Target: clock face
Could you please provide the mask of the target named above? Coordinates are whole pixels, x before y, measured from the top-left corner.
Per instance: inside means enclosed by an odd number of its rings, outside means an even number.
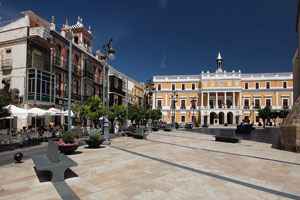
[[[222,86],[225,84],[223,82],[219,82],[219,86],[223,87]]]

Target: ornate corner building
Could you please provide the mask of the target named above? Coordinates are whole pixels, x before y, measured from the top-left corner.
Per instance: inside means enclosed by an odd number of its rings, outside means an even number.
[[[243,74],[240,70],[236,71],[228,72],[222,69],[222,58],[219,52],[216,60],[217,64],[215,73],[205,72],[202,71],[200,75],[189,75],[155,76],[153,78],[154,87],[156,88],[156,94],[153,105],[162,110],[163,116],[163,120],[169,122],[189,122],[196,121],[202,124],[239,124],[243,119],[247,118],[252,122],[259,123],[258,109],[268,106],[273,110],[277,111],[290,109],[293,104],[293,72],[273,73],[259,73]]]

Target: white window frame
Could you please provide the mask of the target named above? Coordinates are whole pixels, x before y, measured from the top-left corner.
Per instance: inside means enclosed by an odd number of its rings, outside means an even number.
[[[250,99],[251,98],[244,98],[243,105],[244,107],[245,105],[245,100],[248,100],[249,104],[248,106],[250,107],[251,106]]]
[[[228,86],[232,86],[232,81],[228,81]]]
[[[287,97],[282,97],[282,106],[285,106],[283,104],[283,100],[286,99],[287,99],[287,106],[289,106],[289,98]]]
[[[259,100],[259,106],[261,106],[261,98],[254,98],[254,103],[253,101],[254,105],[253,104],[254,108],[256,106],[255,101],[258,100]]]
[[[205,80],[203,83],[203,86],[207,87],[207,82]]]
[[[186,86],[183,82],[181,85],[181,90],[185,90],[186,90]],[[183,88],[184,85],[184,89]]]
[[[235,86],[239,86],[239,81],[235,81]]]
[[[157,87],[158,91],[161,91],[162,87],[161,89],[161,84],[158,84],[158,89]],[[160,88],[160,89],[159,90],[159,88]]]
[[[156,101],[156,105],[158,108],[158,101],[161,101],[161,108],[163,108],[163,99],[157,99]]]
[[[260,83],[259,82],[255,82],[255,89],[261,89],[260,88]],[[258,88],[256,86],[258,83]]]
[[[266,81],[266,89],[271,89],[271,85],[270,81]],[[269,88],[267,88],[267,84],[269,83]]]
[[[215,86],[215,82],[213,81],[211,81],[211,86]]]
[[[176,91],[176,84],[174,84],[171,85],[171,89],[173,92],[175,89]],[[173,89],[173,85],[174,85],[174,90]]]
[[[282,84],[282,89],[283,87],[284,89],[288,88],[288,86],[287,81],[283,81]],[[284,87],[284,83],[286,83],[286,87],[287,88],[285,88]]]
[[[192,83],[191,88],[193,90],[197,90],[196,89],[196,84],[194,83]],[[194,85],[194,89],[193,89],[193,85]]]
[[[185,115],[181,115],[180,117],[180,121],[184,123],[186,122],[186,116]],[[182,121],[182,117],[184,117],[184,122]]]
[[[244,89],[248,89],[249,89],[249,82],[245,82],[244,85]],[[246,84],[247,84],[247,88],[246,88]]]
[[[265,99],[265,106],[267,106],[267,100],[270,100],[270,106],[272,106],[272,98],[270,97],[266,98]]]

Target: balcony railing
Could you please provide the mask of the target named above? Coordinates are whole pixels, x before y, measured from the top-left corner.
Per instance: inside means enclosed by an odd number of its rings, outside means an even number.
[[[189,108],[192,109],[196,109],[196,105],[193,105]]]
[[[61,68],[68,69],[67,65],[66,67],[67,62],[63,59],[59,57],[54,56],[53,59],[53,65]]]
[[[81,95],[79,95],[76,93],[72,93],[71,98],[72,99],[77,101],[81,101]]]
[[[83,73],[83,77],[85,77],[89,78],[93,80],[94,78],[94,74],[91,72],[84,70]]]
[[[176,106],[170,106],[170,109],[176,109]]]
[[[256,105],[255,104],[254,109],[260,109],[262,107],[260,105]]]
[[[271,105],[267,105],[264,107],[270,107],[268,108],[272,109],[272,106]]]
[[[209,105],[209,108],[214,108],[214,106],[213,105]]]
[[[4,70],[11,70],[12,68],[12,59],[5,59],[7,60],[2,60],[1,63],[1,69]]]
[[[185,105],[181,105],[180,108],[181,109],[186,109],[186,106]]]
[[[219,103],[218,108],[222,108],[222,105],[220,104]]]
[[[289,106],[288,105],[284,105],[283,104],[282,109],[289,109]]]
[[[51,36],[50,33],[42,27],[38,26],[40,27],[31,27],[29,33],[30,36],[38,36],[48,41],[48,42],[52,42],[53,40],[52,34]]]
[[[120,89],[113,87],[111,87],[109,88],[110,92],[114,92],[121,95],[125,96],[125,92]]]
[[[242,108],[246,109],[250,109],[249,105],[246,105]]]
[[[162,108],[162,106],[160,105],[156,107],[158,108],[157,109],[161,110]]]

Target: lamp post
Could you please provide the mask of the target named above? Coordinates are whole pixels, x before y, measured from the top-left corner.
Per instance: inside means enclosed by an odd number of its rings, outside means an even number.
[[[172,129],[174,129],[175,125],[175,118],[176,104],[178,97],[177,91],[174,91],[170,98],[172,103],[171,107],[172,111]]]
[[[70,30],[69,35],[69,67],[68,65],[69,73],[69,77],[68,81],[69,79],[68,96],[68,132],[72,131],[71,130],[71,95],[72,85],[71,87],[72,79],[72,33]]]
[[[194,124],[195,118],[194,114],[195,106],[193,103],[195,101],[196,97],[192,97],[190,98],[191,100],[191,108],[193,111],[192,121]]]
[[[108,59],[110,60],[114,60],[115,58],[115,54],[114,56],[115,51],[112,46],[111,44],[113,39],[111,38],[107,44],[102,46],[104,51],[100,58],[101,59],[101,63],[103,67],[103,105],[105,108],[105,114],[103,120],[103,124],[104,140],[105,140],[103,144],[106,145],[110,145],[109,136],[109,125],[110,127],[108,120],[108,92],[106,92],[105,86],[106,86],[106,81],[108,84],[108,81],[105,80],[106,72],[106,67],[108,67]],[[107,93],[107,95],[106,97],[106,93]]]
[[[151,98],[153,94],[153,90],[154,90],[156,89],[152,86],[150,86],[149,89],[149,113],[148,128],[148,132],[151,132],[152,130],[152,123],[151,114],[152,108],[151,104],[152,102],[152,98]]]

